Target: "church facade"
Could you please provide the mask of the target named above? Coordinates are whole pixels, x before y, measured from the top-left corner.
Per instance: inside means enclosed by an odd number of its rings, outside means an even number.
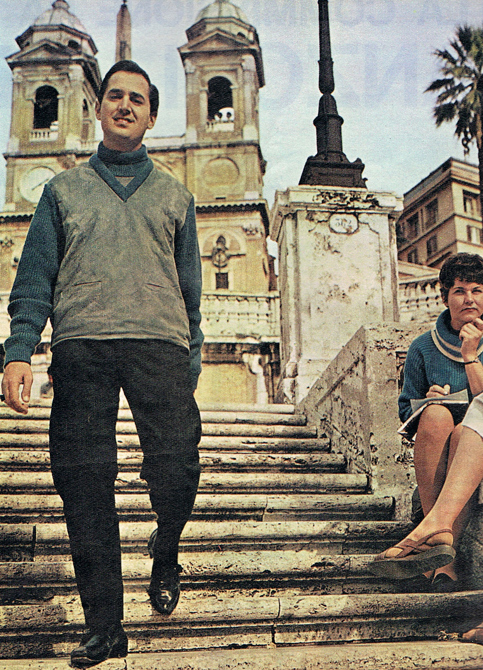
[[[258,112],[259,89],[264,85],[263,62],[257,32],[240,9],[227,0],[216,0],[200,12],[194,24],[186,31],[187,41],[179,50],[186,76],[186,134],[179,137],[146,138],[146,147],[156,167],[182,181],[195,196],[203,272],[202,325],[206,337],[203,352],[203,370],[197,395],[201,403],[267,403],[274,399],[279,367],[279,309],[273,261],[267,250],[268,207],[262,193],[265,165],[260,146]],[[0,216],[0,335],[3,341],[8,333],[7,300],[31,217],[45,184],[57,173],[88,160],[96,149],[94,104],[101,79],[94,41],[64,0],[57,1],[17,38],[19,50],[7,59],[13,78],[12,118],[9,142],[5,156],[7,173],[5,207]],[[47,327],[35,358],[36,384],[41,384],[49,359],[50,333]],[[120,11],[124,25],[130,20],[125,0]],[[131,45],[126,45],[126,32],[118,27],[123,39],[121,53]]]

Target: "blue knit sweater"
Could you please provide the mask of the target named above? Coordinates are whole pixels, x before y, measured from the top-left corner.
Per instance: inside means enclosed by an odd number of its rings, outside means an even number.
[[[12,361],[29,361],[52,311],[53,293],[63,253],[63,236],[61,215],[48,184],[36,209],[27,237],[10,298],[9,312],[11,316],[11,335],[5,342],[5,365]],[[193,200],[188,209],[185,222],[175,241],[175,258],[176,268],[190,326],[190,355],[192,384],[195,389],[201,366],[201,348],[203,337],[200,327],[201,266],[198,248],[194,205]],[[137,151],[128,153],[108,150],[101,142],[95,159],[103,170],[112,188],[122,196],[124,192],[135,187],[138,182],[148,176],[153,167],[144,146]]]
[[[399,416],[402,422],[408,419],[411,414],[410,400],[424,398],[430,387],[435,384],[442,386],[449,384],[451,393],[467,389],[470,400],[472,396],[461,352],[461,342],[457,332],[452,329],[450,313],[447,308],[438,318],[434,329],[423,334],[416,338],[409,347],[404,368],[404,383],[402,392],[399,397]],[[483,362],[483,345],[481,341],[478,350],[479,359]]]

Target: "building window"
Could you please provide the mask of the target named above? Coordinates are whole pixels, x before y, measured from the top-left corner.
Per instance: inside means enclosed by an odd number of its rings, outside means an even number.
[[[418,264],[418,251],[417,249],[413,249],[408,253],[407,260],[410,263]]]
[[[50,129],[53,123],[58,121],[58,93],[55,88],[46,85],[41,87],[36,91],[34,107],[34,129]]]
[[[233,121],[234,116],[232,88],[231,82],[225,77],[218,76],[210,80],[208,84],[208,121],[217,121],[222,120]]]
[[[408,239],[412,239],[416,238],[419,234],[419,214],[417,213],[407,219],[406,224],[406,232]]]
[[[427,252],[427,256],[428,258],[436,253],[437,249],[437,236],[433,236],[428,239],[426,244]]]
[[[475,217],[479,215],[479,198],[477,194],[465,191],[463,194],[464,212],[470,216]]]
[[[475,226],[467,225],[467,238],[468,242],[479,245],[483,243],[483,230]]]
[[[228,273],[224,273],[218,272],[220,273],[216,273],[216,289],[224,289],[228,290],[229,288]]]
[[[425,207],[426,213],[426,222],[425,224],[426,230],[436,224],[438,217],[438,202],[436,199],[431,202]]]

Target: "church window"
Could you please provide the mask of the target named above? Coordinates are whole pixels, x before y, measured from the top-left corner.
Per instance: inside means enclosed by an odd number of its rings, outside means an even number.
[[[83,142],[88,140],[90,125],[89,118],[89,109],[87,101],[84,99],[83,103],[82,112],[83,122],[82,129],[82,133],[81,138]]]
[[[216,289],[228,290],[229,288],[228,273],[226,272],[219,272],[217,273],[216,274]]]
[[[81,45],[77,42],[74,40],[69,40],[68,45],[68,47],[72,49],[77,52],[80,52],[81,50]]]
[[[225,117],[227,121],[233,121],[234,114],[233,107],[233,99],[231,82],[224,77],[218,76],[210,80],[208,84],[208,120],[212,121],[221,120]]]
[[[41,87],[36,91],[34,107],[34,129],[46,129],[50,128],[52,124],[58,120],[58,93],[56,89],[47,85]]]

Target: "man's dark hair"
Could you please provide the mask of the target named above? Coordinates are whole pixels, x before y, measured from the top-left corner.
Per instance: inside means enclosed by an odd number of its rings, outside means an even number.
[[[477,254],[459,253],[448,258],[444,263],[440,270],[439,276],[441,295],[444,302],[447,302],[449,291],[454,285],[456,279],[466,282],[473,282],[483,284],[483,257]]]
[[[135,73],[144,77],[149,86],[149,93],[150,113],[155,116],[157,116],[159,105],[159,93],[157,87],[151,83],[149,76],[146,71],[141,68],[138,64],[130,60],[122,60],[117,62],[112,66],[103,79],[97,95],[99,104],[101,104],[108,85],[109,80],[112,75],[119,71]]]

